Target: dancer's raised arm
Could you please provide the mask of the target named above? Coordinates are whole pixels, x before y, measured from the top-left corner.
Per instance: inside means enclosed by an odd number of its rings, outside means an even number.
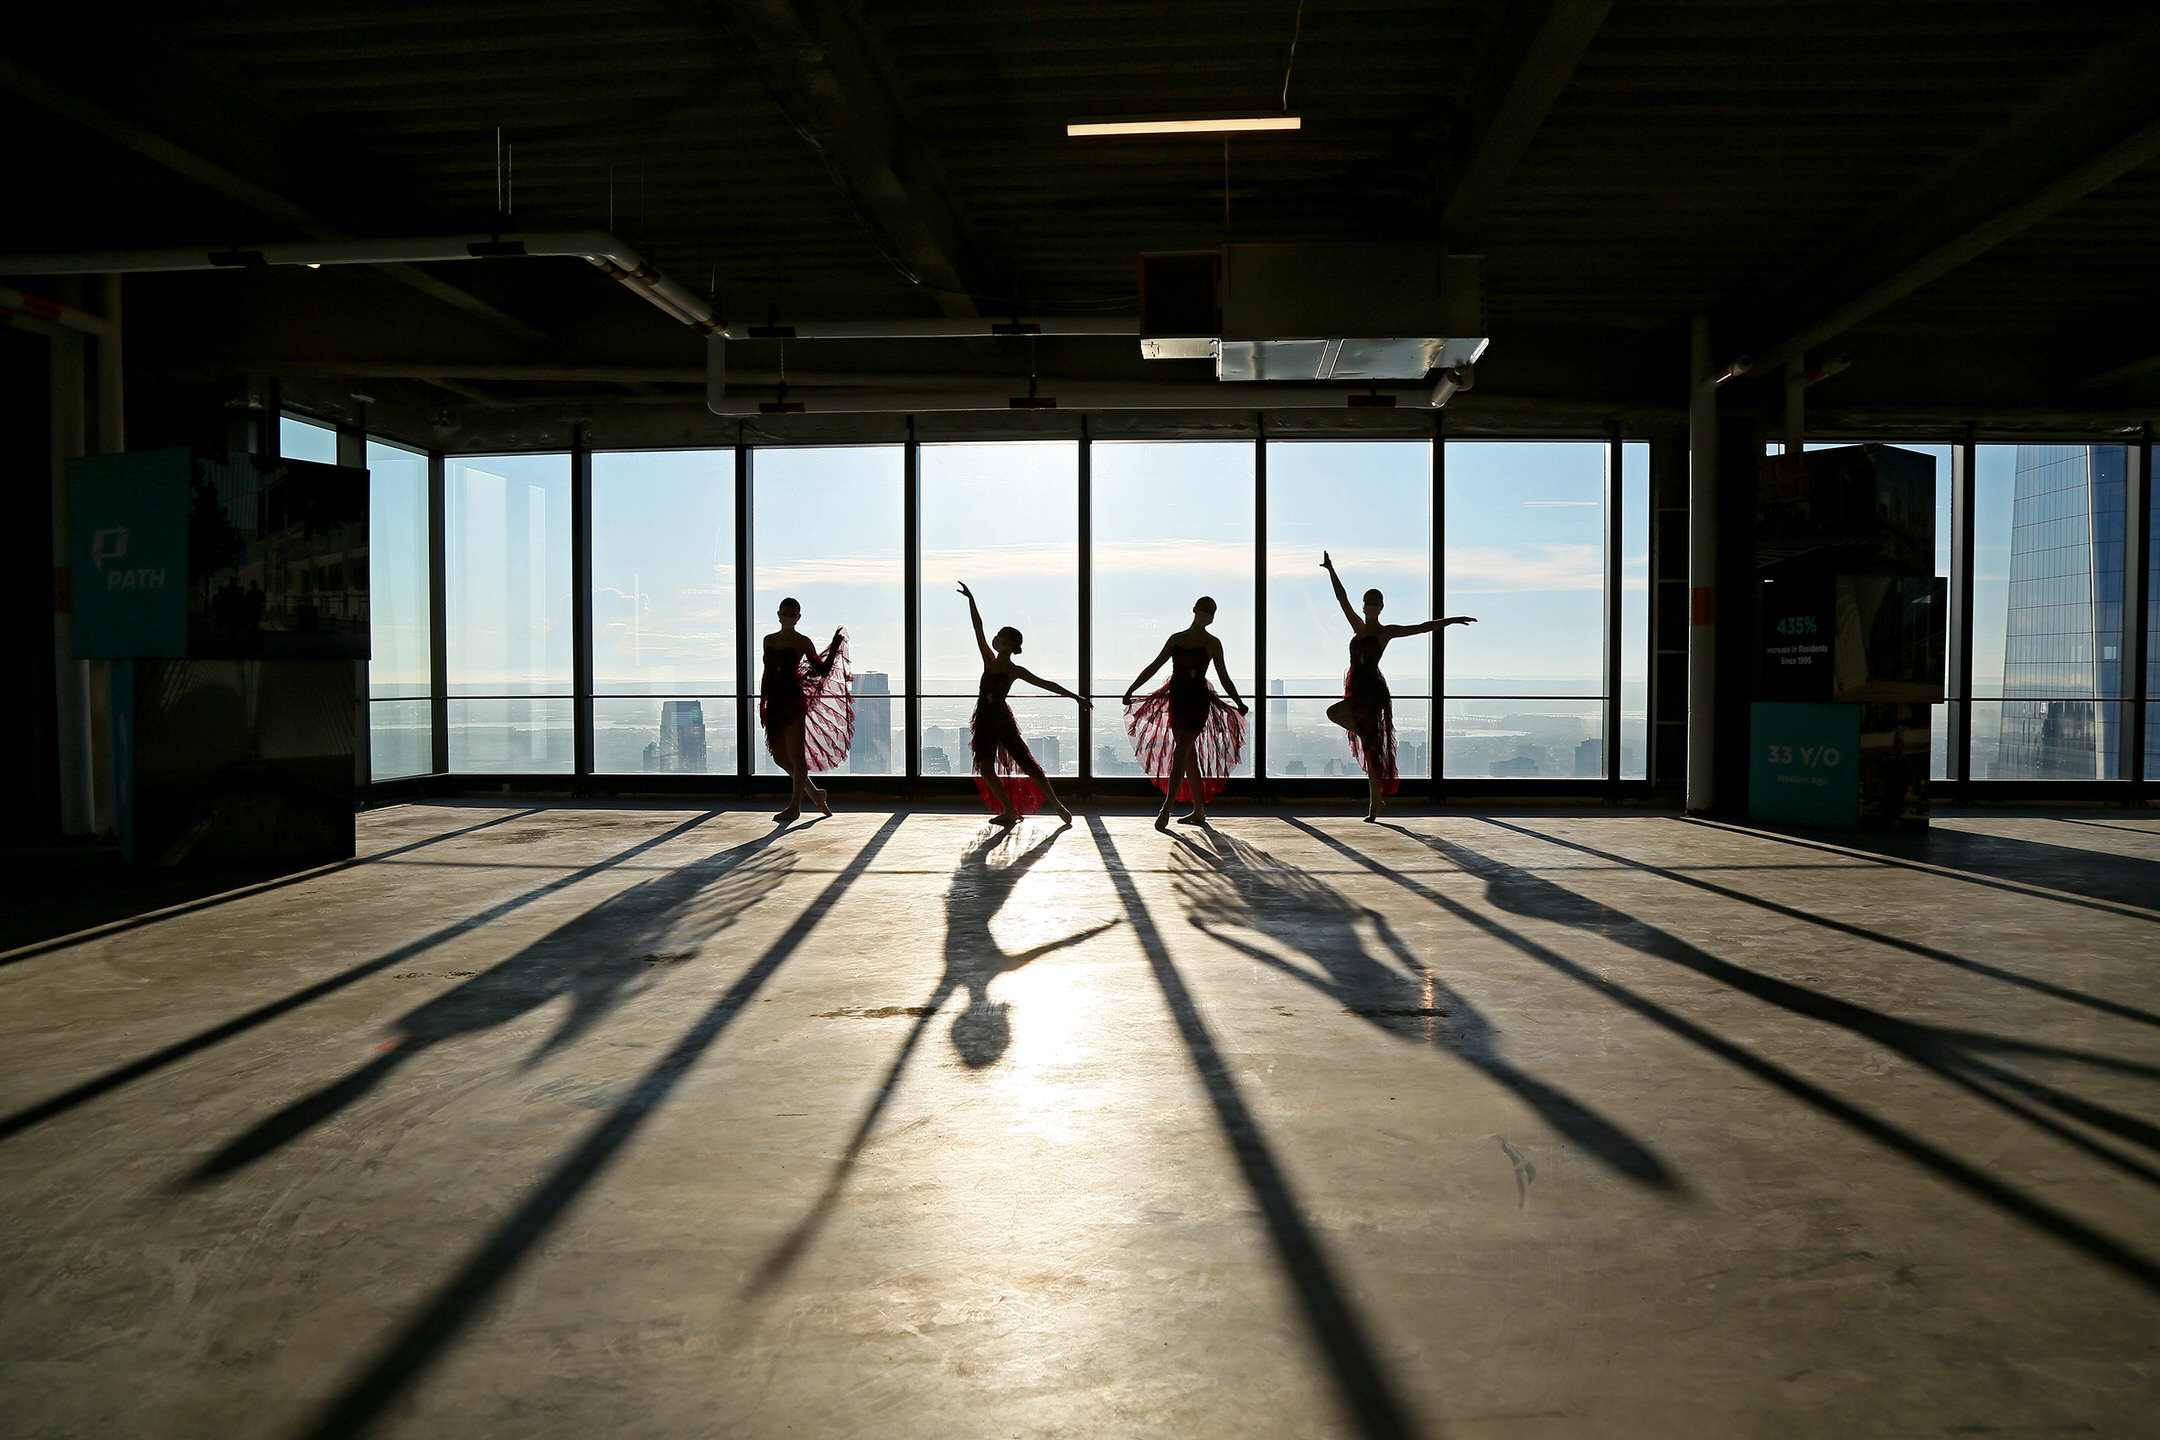
[[[987,668],[993,658],[993,651],[986,637],[983,623],[976,600],[967,584],[963,582],[958,584],[958,592],[967,599],[974,634],[982,661]]]
[[[1134,694],[1170,659],[1171,645],[1167,639],[1160,651],[1140,673],[1128,687],[1122,698],[1125,704],[1131,704]]]
[[[1362,622],[1353,608],[1348,597],[1346,589],[1335,568],[1328,552],[1324,551],[1321,565],[1328,573],[1335,597],[1341,610],[1354,632],[1361,630]]]
[[[1248,707],[1227,671],[1222,645],[1219,640],[1211,634],[1206,639],[1216,671],[1224,689],[1240,714],[1249,714]]]

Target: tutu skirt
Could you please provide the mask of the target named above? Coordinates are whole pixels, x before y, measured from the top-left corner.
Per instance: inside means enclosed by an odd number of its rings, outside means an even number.
[[[1350,734],[1350,747],[1354,758],[1369,777],[1377,781],[1380,794],[1394,794],[1399,788],[1396,736],[1393,721],[1391,692],[1376,667],[1367,669],[1354,664],[1345,674],[1344,699],[1350,704],[1356,725]]]
[[[980,698],[971,722],[971,743],[979,794],[992,813],[1003,813],[985,776],[995,774],[1002,780],[1015,812],[1023,816],[1035,814],[1042,806],[1045,798],[1042,786],[1037,783],[1044,773],[1024,742],[1009,704],[1001,699]]]
[[[810,773],[839,769],[850,753],[854,726],[852,683],[844,637],[838,637],[816,662],[794,655],[792,664],[779,658],[784,652],[768,650],[760,688],[759,711],[770,755],[785,769],[780,740],[788,725],[802,721],[805,765]]]
[[[1200,783],[1197,797],[1190,777],[1180,784],[1172,802],[1208,801],[1219,795],[1241,756],[1245,731],[1245,716],[1203,681],[1197,688],[1175,679],[1134,702],[1127,708],[1127,728],[1138,762],[1158,788],[1166,791],[1180,730],[1198,730],[1192,765]]]

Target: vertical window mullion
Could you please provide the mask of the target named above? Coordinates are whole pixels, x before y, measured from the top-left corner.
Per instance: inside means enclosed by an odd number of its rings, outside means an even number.
[[[1446,442],[1444,436],[1444,412],[1435,412],[1429,486],[1430,554],[1430,592],[1434,615],[1447,615],[1445,549],[1446,480]],[[1446,629],[1440,626],[1429,633],[1428,703],[1430,716],[1427,733],[1428,797],[1436,804],[1444,795],[1445,677]]]
[[[1258,693],[1250,703],[1252,745],[1252,769],[1256,792],[1265,793],[1269,790],[1267,763],[1268,736],[1266,696],[1269,692],[1267,574],[1268,458],[1263,416],[1254,443],[1253,502],[1254,508],[1254,656],[1253,687]]]
[[[2149,439],[2127,447],[2124,545],[2124,587],[2121,640],[2125,720],[2122,729],[2125,753],[2119,766],[2121,775],[2139,790],[2150,780],[2145,765],[2149,727],[2148,662],[2152,640],[2147,624],[2153,578],[2150,565],[2153,491],[2151,468],[2152,448]]]
[[[1952,547],[1949,597],[1948,673],[1946,692],[1950,709],[1946,732],[1951,751],[1947,771],[1958,795],[1963,796],[1971,779],[1974,606],[1973,590],[1975,549],[1976,446],[1968,436],[1954,451],[1952,483]]]
[[[1623,442],[1616,429],[1607,443],[1604,494],[1606,510],[1604,571],[1604,672],[1603,739],[1601,747],[1604,779],[1612,786],[1620,780],[1620,734],[1621,718],[1620,679],[1622,668],[1621,552],[1624,538]]]
[[[442,451],[428,452],[428,594],[429,598],[431,774],[443,774],[449,770],[447,577],[446,464]]]
[[[734,617],[736,678],[737,779],[745,793],[754,768],[756,737],[755,692],[752,671],[752,607],[754,599],[752,453],[739,426],[734,468],[736,528],[734,549],[735,591]]]
[[[1077,461],[1077,588],[1078,621],[1077,692],[1092,701],[1096,688],[1093,667],[1093,590],[1092,569],[1093,543],[1092,443],[1083,414]],[[1082,705],[1077,708],[1076,724],[1079,740],[1076,775],[1084,788],[1093,781],[1093,733],[1090,706]]]
[[[585,425],[573,426],[571,457],[571,581],[573,740],[573,775],[581,779],[592,774],[594,753],[592,570],[592,463]]]
[[[906,439],[903,448],[903,628],[904,739],[906,758],[903,774],[912,781],[921,777],[922,717],[922,687],[920,609],[921,568],[920,457],[913,416],[907,418]]]

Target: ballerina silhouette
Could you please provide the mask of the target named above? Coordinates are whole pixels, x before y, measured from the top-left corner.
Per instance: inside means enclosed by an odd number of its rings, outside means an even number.
[[[789,805],[774,817],[783,826],[797,819],[806,798],[824,814],[832,814],[824,791],[810,782],[809,771],[835,769],[847,756],[853,737],[853,711],[844,630],[837,628],[822,655],[808,637],[797,630],[802,608],[791,596],[776,607],[780,629],[763,638],[759,709],[770,755],[793,780]]]
[[[1431,632],[1451,625],[1476,623],[1475,617],[1459,616],[1406,625],[1381,624],[1379,618],[1385,599],[1377,588],[1364,591],[1362,616],[1352,609],[1345,586],[1326,551],[1320,564],[1327,570],[1337,602],[1352,630],[1343,699],[1326,710],[1327,719],[1348,731],[1351,751],[1367,775],[1369,791],[1367,821],[1376,821],[1385,809],[1384,795],[1395,793],[1399,786],[1391,693],[1378,663],[1391,639]]]
[[[1166,831],[1174,802],[1189,798],[1193,808],[1179,823],[1206,825],[1206,801],[1220,793],[1242,750],[1246,705],[1226,669],[1220,641],[1208,631],[1218,609],[1212,598],[1203,595],[1195,604],[1193,625],[1168,637],[1159,653],[1138,675],[1122,697],[1127,710],[1127,728],[1142,767],[1166,796],[1155,825]],[[1168,661],[1172,675],[1164,685],[1136,703],[1133,694]],[[1211,662],[1230,698],[1223,701],[1206,679]]]
[[[971,721],[972,747],[979,789],[1001,826],[1014,826],[1023,815],[1034,813],[1047,797],[1065,826],[1072,824],[1072,816],[1022,738],[1007,697],[1016,678],[1078,702],[1083,710],[1091,709],[1091,701],[1060,685],[1037,676],[1011,659],[1024,647],[1021,632],[1012,626],[1001,627],[993,640],[987,640],[976,600],[967,584],[959,583],[958,592],[965,597],[984,668],[979,684],[977,705]]]

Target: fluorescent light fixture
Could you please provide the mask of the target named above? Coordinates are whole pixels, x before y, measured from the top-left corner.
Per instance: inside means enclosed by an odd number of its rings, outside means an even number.
[[[1068,137],[1218,133],[1264,131],[1296,131],[1301,129],[1301,117],[1293,114],[1270,115],[1205,114],[1177,116],[1099,117],[1070,122],[1067,127]]]

